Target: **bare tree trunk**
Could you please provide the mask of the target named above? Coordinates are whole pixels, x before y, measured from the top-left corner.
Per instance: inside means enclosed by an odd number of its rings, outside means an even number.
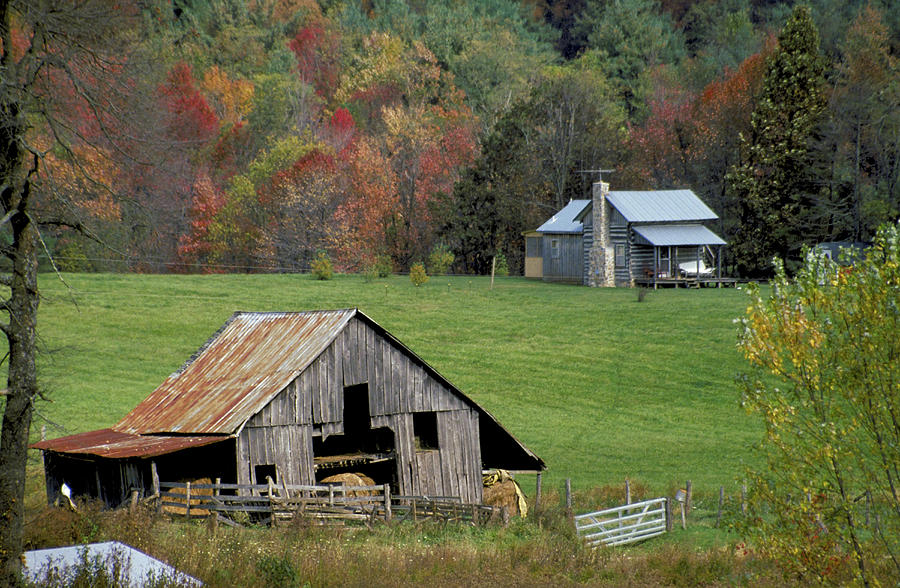
[[[0,585],[9,586],[18,584],[23,546],[24,495],[28,438],[32,417],[34,397],[37,393],[35,362],[36,318],[39,301],[37,285],[37,231],[28,212],[30,193],[30,170],[25,169],[25,155],[21,144],[26,128],[18,102],[13,98],[0,101],[0,111],[6,124],[0,126],[0,148],[2,159],[0,170],[2,224],[10,223],[12,243],[1,251],[11,263],[11,272],[0,278],[0,283],[9,288],[9,295],[0,300],[0,307],[6,314],[6,323],[0,323],[0,329],[8,339],[9,357],[7,392],[0,435]],[[4,34],[8,31],[8,15],[5,2],[0,5],[0,14]]]
[[[11,220],[16,240],[13,245],[14,259],[10,298],[3,303],[9,314],[9,322],[2,326],[9,343],[8,391],[0,436],[0,585],[11,586],[17,583],[21,565],[20,558],[23,548],[25,476],[28,440],[33,410],[33,401],[37,392],[35,362],[36,320],[38,307],[36,230],[27,214],[17,213]]]

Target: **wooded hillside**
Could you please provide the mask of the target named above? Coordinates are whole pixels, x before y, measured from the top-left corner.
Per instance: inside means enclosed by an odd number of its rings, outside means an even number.
[[[771,255],[796,256],[802,243],[869,240],[878,225],[900,214],[900,73],[900,12],[894,2],[813,0],[807,13],[790,2],[687,0],[156,0],[140,4],[143,25],[131,63],[143,66],[113,107],[155,131],[153,139],[105,151],[96,147],[104,118],[76,98],[84,88],[60,85],[56,92],[77,106],[67,128],[35,125],[29,132],[36,147],[53,134],[70,134],[72,149],[51,151],[34,185],[46,211],[60,205],[59,192],[70,195],[67,222],[53,221],[43,227],[47,249],[62,269],[185,272],[304,271],[319,250],[326,250],[340,270],[361,270],[388,259],[395,270],[405,270],[442,244],[454,252],[457,272],[484,273],[497,252],[505,255],[513,273],[521,271],[524,230],[532,229],[572,198],[584,198],[596,176],[583,170],[615,169],[603,178],[619,189],[691,188],[721,216],[717,231],[733,245],[725,269],[753,276],[766,274]],[[16,19],[13,55],[22,55],[40,41]]]

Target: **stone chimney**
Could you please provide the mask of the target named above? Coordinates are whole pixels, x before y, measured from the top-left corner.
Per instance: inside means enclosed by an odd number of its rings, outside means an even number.
[[[615,287],[615,265],[614,252],[610,241],[609,222],[609,212],[606,197],[609,191],[609,184],[601,181],[593,183],[592,192],[592,212],[593,240],[589,255],[589,274],[588,285],[592,287]]]

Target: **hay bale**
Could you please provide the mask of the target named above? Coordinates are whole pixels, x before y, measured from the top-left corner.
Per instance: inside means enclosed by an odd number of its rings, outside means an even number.
[[[372,486],[376,485],[373,479],[363,474],[357,473],[351,473],[347,472],[330,476],[321,480],[321,484],[330,484],[354,487],[355,486]],[[354,490],[347,493],[348,496],[364,496],[375,495],[377,492],[370,490]]]
[[[503,470],[499,470],[486,474],[483,478],[483,503],[490,506],[505,507],[509,516],[520,516],[524,518],[527,514],[527,508],[525,497],[518,484],[509,473]]]
[[[200,504],[207,502],[207,497],[213,496],[214,492],[212,488],[200,489],[194,489],[194,484],[203,484],[208,485],[212,484],[211,478],[207,478],[191,479],[186,479],[178,480],[179,483],[185,483],[190,482],[191,486],[191,491],[190,512],[191,516],[204,517],[209,515],[211,511],[199,507]],[[168,492],[182,496],[171,496],[162,498],[164,502],[179,503],[184,506],[168,505],[164,505],[162,510],[167,513],[174,514],[183,515],[187,514],[187,488],[171,488]]]

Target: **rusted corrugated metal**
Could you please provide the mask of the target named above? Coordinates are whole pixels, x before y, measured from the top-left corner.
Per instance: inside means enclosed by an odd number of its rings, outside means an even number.
[[[175,452],[184,449],[207,445],[225,440],[231,437],[218,435],[214,436],[143,436],[125,433],[109,429],[102,429],[34,443],[30,448],[69,454],[84,454],[112,458],[152,457]]]
[[[331,343],[357,311],[353,309],[292,313],[236,313],[221,330],[208,341],[188,364],[171,376],[114,427],[116,431],[134,434],[163,433],[198,434],[233,434],[313,361]]]

